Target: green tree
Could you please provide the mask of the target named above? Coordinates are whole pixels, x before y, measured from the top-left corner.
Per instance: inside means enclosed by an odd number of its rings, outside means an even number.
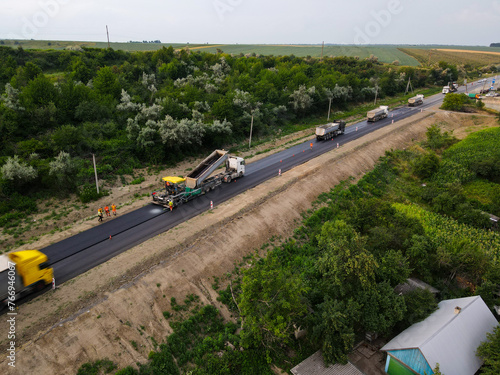
[[[398,331],[402,331],[412,325],[427,318],[430,314],[436,310],[438,306],[435,296],[427,289],[420,289],[418,288],[408,293],[403,296],[406,307],[406,311],[401,322],[397,325]]]
[[[245,346],[262,346],[269,349],[275,346],[288,343],[294,332],[294,324],[298,324],[307,311],[307,305],[304,297],[308,289],[300,276],[291,269],[282,266],[279,258],[270,253],[267,258],[261,260],[245,271],[242,283],[242,290],[239,300],[239,306],[243,320],[242,340]]]
[[[314,326],[312,336],[313,340],[321,343],[322,354],[325,364],[338,363],[347,364],[347,356],[352,350],[355,340],[354,324],[359,318],[360,305],[355,300],[341,301],[332,299],[327,297],[323,303],[318,306],[318,317],[316,318],[317,324]]]
[[[77,165],[67,152],[61,151],[55,159],[49,163],[50,170],[49,174],[54,177],[58,183],[59,187],[70,187],[75,185],[74,181],[73,179],[77,169]]]
[[[393,287],[397,285],[406,281],[409,276],[411,272],[408,259],[400,250],[388,250],[382,257],[379,262],[379,266],[376,272],[378,280],[382,281],[387,281]]]
[[[341,296],[353,291],[371,288],[375,281],[375,273],[378,266],[374,257],[365,248],[365,239],[360,236],[352,227],[341,220],[337,220],[333,222],[326,222],[323,226],[320,233],[317,238],[319,247],[323,251],[317,263],[318,269],[323,276],[326,283],[331,285],[340,292]]]
[[[448,93],[445,97],[442,106],[439,108],[446,110],[463,112],[465,104],[468,102],[468,98],[464,95],[462,94]]]
[[[27,109],[33,109],[36,107],[47,107],[51,103],[56,104],[58,99],[58,94],[57,90],[54,86],[45,75],[41,74],[35,78],[28,83],[26,87],[22,91],[21,98],[21,102],[23,106]]]
[[[413,165],[413,170],[415,174],[420,178],[425,179],[429,179],[437,172],[439,168],[440,160],[438,156],[433,152],[427,152],[414,160]]]
[[[370,332],[376,332],[384,334],[388,334],[397,322],[403,319],[406,309],[404,298],[395,294],[392,286],[387,282],[377,283],[373,288],[360,291],[356,299],[358,303],[362,305],[361,314],[361,322],[364,329]]]
[[[93,85],[95,89],[100,95],[107,96],[118,99],[120,97],[121,89],[120,84],[117,77],[113,72],[110,67],[106,66],[98,70],[96,77],[95,77],[93,81]]]
[[[459,140],[453,136],[453,132],[450,133],[446,131],[442,132],[442,131],[438,124],[434,124],[428,128],[426,132],[426,140],[423,144],[424,146],[436,151],[449,147],[455,143]]]
[[[80,130],[76,127],[72,125],[63,125],[54,131],[52,135],[52,140],[56,147],[55,147],[57,151],[64,151],[68,152],[76,150],[81,139]]]
[[[496,375],[500,373],[500,325],[497,325],[492,333],[487,333],[487,341],[485,341],[478,347],[477,351],[477,355],[484,360],[484,364],[481,370],[481,374],[488,375]]]

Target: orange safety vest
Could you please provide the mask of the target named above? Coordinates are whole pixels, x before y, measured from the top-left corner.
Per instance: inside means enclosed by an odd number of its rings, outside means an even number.
[[[109,207],[107,206],[105,206],[105,211],[108,212],[109,211]]]
[[[115,211],[116,210],[116,206],[113,204],[111,207],[112,211]]]

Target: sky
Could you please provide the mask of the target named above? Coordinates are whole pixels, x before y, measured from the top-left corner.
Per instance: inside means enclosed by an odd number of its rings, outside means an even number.
[[[153,0],[0,0],[0,39],[70,40],[75,41],[106,41],[106,24],[109,30],[110,42],[159,40],[164,43],[255,44],[319,44],[323,42],[335,44],[405,44],[488,45],[493,42],[500,42],[500,0],[352,0],[348,1],[326,0]]]

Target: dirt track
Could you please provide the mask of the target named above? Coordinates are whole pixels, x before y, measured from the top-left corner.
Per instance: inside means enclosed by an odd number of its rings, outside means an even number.
[[[65,284],[58,291],[48,293],[19,308],[16,329],[17,334],[24,337],[16,342],[22,344],[17,353],[15,374],[72,374],[83,363],[107,357],[123,367],[147,360],[147,355],[153,348],[151,337],[160,343],[171,331],[161,312],[170,310],[170,297],[182,301],[190,292],[198,295],[203,303],[211,303],[221,310],[226,319],[231,319],[230,313],[216,300],[217,294],[212,288],[213,276],[221,276],[228,272],[246,255],[260,248],[273,236],[287,238],[301,222],[301,212],[309,208],[318,195],[351,176],[359,177],[371,169],[386,150],[405,147],[424,137],[427,127],[439,121],[446,130],[455,129],[455,135],[462,137],[485,126],[497,126],[496,118],[452,114],[445,112],[425,112],[408,119],[394,124],[319,157],[255,188],[193,219],[126,252]],[[7,332],[5,320],[0,324],[0,332]],[[1,357],[0,368],[7,367],[5,357]],[[131,341],[138,343],[138,351],[131,345]],[[7,339],[1,337],[3,350]],[[139,326],[144,326],[144,334],[140,334]]]

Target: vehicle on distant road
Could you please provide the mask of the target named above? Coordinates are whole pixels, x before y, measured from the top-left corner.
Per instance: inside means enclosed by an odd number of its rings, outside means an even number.
[[[416,106],[424,104],[423,103],[424,95],[420,94],[408,99],[409,106],[412,107]]]
[[[381,106],[378,108],[367,112],[367,121],[370,122],[374,122],[387,117],[388,115],[388,106]]]
[[[330,139],[339,135],[344,134],[346,123],[342,120],[334,120],[333,122],[325,125],[318,126],[316,129],[316,136],[317,140],[325,140]]]

